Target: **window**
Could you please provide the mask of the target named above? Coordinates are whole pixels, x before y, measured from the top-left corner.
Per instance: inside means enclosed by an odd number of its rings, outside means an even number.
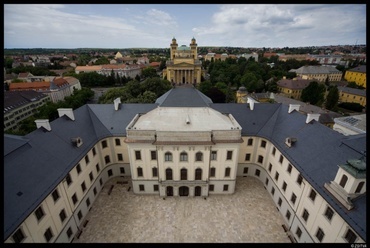
[[[272,168],[272,164],[270,162],[268,169],[269,172],[271,172]]]
[[[87,209],[90,205],[90,199],[88,197],[86,200],[86,203]]]
[[[25,237],[22,230],[19,228],[12,236],[14,242],[17,243],[21,243]]]
[[[287,220],[290,220],[291,214],[289,210],[287,210],[286,215]]]
[[[282,186],[282,190],[285,192],[287,187],[287,183],[284,181]]]
[[[97,192],[96,187],[94,187],[93,192],[94,192],[94,196],[96,196]]]
[[[155,191],[159,191],[159,185],[153,185],[153,190]]]
[[[348,229],[344,237],[345,240],[349,243],[355,243],[355,242],[357,238],[356,234],[350,229]]]
[[[172,161],[172,153],[168,152],[166,152],[165,155],[165,161]]]
[[[314,201],[316,197],[316,193],[312,188],[309,196],[309,198],[313,201]]]
[[[339,185],[344,188],[348,179],[349,178],[345,175],[343,175]]]
[[[81,220],[83,217],[81,210],[80,210],[77,215],[79,220]]]
[[[157,159],[157,155],[156,151],[151,151],[151,160],[156,160]]]
[[[281,208],[282,202],[282,200],[279,196],[278,204]]]
[[[180,179],[183,180],[187,180],[187,169],[181,169],[180,174]]]
[[[173,180],[172,177],[172,169],[168,168],[167,170],[166,168],[166,180]]]
[[[57,189],[55,189],[52,194],[52,196],[55,203],[60,197],[60,196]]]
[[[44,236],[46,241],[48,242],[53,238],[53,234],[50,228],[50,227],[45,231]]]
[[[78,201],[78,199],[75,193],[72,197],[72,200],[75,205]]]
[[[45,215],[43,210],[41,206],[40,207],[36,209],[35,214],[38,221],[40,221],[44,215]]]
[[[297,226],[296,234],[298,238],[300,238],[302,234],[302,232],[300,228],[298,227]]]
[[[210,171],[210,177],[215,177],[215,174],[216,168],[212,167]]]
[[[85,192],[86,190],[86,186],[84,181],[81,185],[82,191]]]
[[[141,160],[141,152],[139,151],[135,151],[135,156],[136,160]]]
[[[297,180],[297,182],[300,186],[302,184],[303,178],[301,175],[298,175]]]
[[[201,180],[202,178],[202,169],[199,168],[195,170],[195,180]]]
[[[181,154],[180,152],[180,161],[188,161],[188,156],[186,152],[182,152]]]
[[[260,155],[258,157],[258,163],[261,163],[262,165],[263,161],[263,157],[264,156]]]
[[[223,187],[223,191],[228,191],[228,185],[224,185]]]
[[[246,174],[248,174],[248,167],[244,167],[243,169],[243,173]]]
[[[91,183],[94,179],[93,172],[90,172],[89,175],[90,181]]]
[[[285,158],[281,155],[280,154],[279,162],[282,163],[283,163],[283,160]]]
[[[105,140],[103,140],[101,144],[102,144],[102,147],[103,149],[107,147],[107,141]]]
[[[143,172],[142,168],[138,167],[137,170],[138,177],[143,177]]]
[[[248,153],[245,155],[245,161],[250,161],[251,155],[252,154]]]
[[[277,171],[275,174],[275,180],[278,181],[279,177],[279,173]]]
[[[97,155],[96,154],[96,151],[95,146],[92,150],[93,156]]]
[[[259,177],[260,175],[260,170],[258,169],[255,170],[255,175]]]
[[[140,192],[141,191],[145,191],[145,189],[144,185],[140,184],[139,187]]]
[[[232,153],[234,152],[230,151],[227,151],[227,160],[232,160]]]
[[[266,177],[265,183],[266,187],[268,185],[269,181],[268,177],[267,179]]]
[[[230,173],[231,169],[230,168],[226,168],[225,171],[225,177],[230,177]]]
[[[214,186],[215,185],[211,184],[209,186],[209,191],[212,192],[214,191]]]
[[[355,193],[360,193],[363,187],[365,182],[363,181],[359,183],[355,191]]]
[[[109,155],[105,156],[104,160],[105,158],[105,163],[108,164],[110,163],[110,156]]]
[[[325,235],[322,229],[320,228],[318,228],[318,230],[316,234],[317,239],[318,239],[321,243]]]
[[[303,219],[307,222],[309,215],[308,211],[305,209],[304,210],[302,216]]]
[[[217,160],[217,151],[211,151],[211,160]]]
[[[272,187],[271,192],[272,195],[274,195],[275,191],[275,189],[276,188]]]
[[[76,169],[77,173],[80,174],[81,173],[81,169],[80,164],[77,164]]]
[[[69,227],[66,233],[69,239],[73,234],[71,227]]]
[[[329,206],[328,206],[324,214],[330,222],[331,218],[332,219],[334,212]]]
[[[272,155],[274,155],[275,157],[276,150],[275,146],[274,148],[273,146]]]
[[[290,175],[292,170],[292,165],[290,164],[288,164],[287,171]]]
[[[99,164],[96,164],[96,168],[97,172],[97,174],[100,170]]]
[[[99,180],[100,186],[102,186],[103,182],[101,177]]]
[[[265,148],[266,146],[266,141],[262,140],[260,146],[261,147]]]
[[[196,155],[196,161],[203,161],[203,153],[201,152],[197,152]]]
[[[250,146],[254,145],[253,144],[253,140],[254,139],[250,138],[249,137],[247,145]]]
[[[296,196],[293,192],[291,198],[292,199],[290,199],[293,204],[294,205],[296,201]]]
[[[89,158],[87,154],[85,157],[85,163],[88,164],[89,162]]]
[[[121,144],[120,139],[116,138],[115,141],[115,145],[117,146],[121,146]]]
[[[123,155],[120,153],[118,153],[117,156],[118,161],[123,161]]]

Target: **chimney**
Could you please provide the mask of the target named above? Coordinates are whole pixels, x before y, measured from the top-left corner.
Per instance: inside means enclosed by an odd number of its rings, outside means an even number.
[[[298,139],[291,137],[287,137],[289,138],[286,138],[285,144],[289,147],[293,146],[294,144],[297,140]]]
[[[319,121],[320,114],[307,113],[307,116],[306,123],[309,123],[313,120]]]
[[[70,119],[74,121],[75,119],[74,115],[73,110],[72,108],[60,108],[56,109],[58,110],[59,117],[63,117],[61,116],[66,115]]]
[[[121,102],[120,98],[119,97],[115,99],[114,102],[114,107],[116,111],[118,110]]]
[[[37,128],[38,128],[42,127],[48,131],[51,131],[51,127],[48,119],[37,119],[39,120],[35,120],[35,121]]]
[[[294,110],[299,111],[300,107],[300,105],[298,104],[289,104],[289,108],[288,113],[294,112],[292,111]]]
[[[189,115],[187,115],[186,122],[186,124],[190,124],[190,120]]]
[[[249,105],[251,110],[255,109],[254,108],[254,103],[256,103],[256,102],[253,98],[249,97],[246,98],[248,99],[247,102]]]

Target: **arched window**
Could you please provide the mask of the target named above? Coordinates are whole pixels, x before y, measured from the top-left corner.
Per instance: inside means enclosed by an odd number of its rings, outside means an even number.
[[[172,173],[172,169],[168,168],[167,170],[166,168],[166,180],[173,180]]]
[[[341,181],[340,182],[340,186],[344,188],[348,179],[349,178],[345,175],[343,175]]]
[[[355,191],[355,193],[360,193],[363,187],[365,182],[363,181],[359,183]]]
[[[187,169],[181,169],[181,173],[180,171],[181,176],[181,180],[187,180]]]
[[[194,160],[199,161],[203,161],[203,156],[202,152],[197,152],[196,155],[196,159]]]
[[[166,152],[165,155],[165,161],[172,161],[172,153],[170,152]]]
[[[180,161],[188,161],[188,156],[186,152],[181,152],[180,155]]]
[[[195,180],[201,180],[202,178],[202,169],[199,168],[195,170]]]

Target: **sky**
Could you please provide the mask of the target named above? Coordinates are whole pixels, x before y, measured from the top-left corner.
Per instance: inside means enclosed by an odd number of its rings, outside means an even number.
[[[172,38],[176,38],[178,44],[189,46],[192,38],[196,39],[198,46],[220,46],[254,48],[265,48],[341,45],[366,44],[366,4],[297,4],[293,5],[277,4],[135,4],[4,4],[4,48],[169,48]]]

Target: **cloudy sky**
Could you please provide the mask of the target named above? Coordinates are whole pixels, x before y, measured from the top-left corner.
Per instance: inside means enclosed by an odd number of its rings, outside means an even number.
[[[366,44],[366,4],[325,4],[315,5],[299,4],[295,5],[249,4],[242,5],[194,4],[136,4],[62,4],[48,5],[4,4],[4,48],[135,48],[139,47],[148,48],[168,48],[173,36],[179,45],[188,45],[194,36],[199,46],[261,47],[292,47],[330,45]]]

